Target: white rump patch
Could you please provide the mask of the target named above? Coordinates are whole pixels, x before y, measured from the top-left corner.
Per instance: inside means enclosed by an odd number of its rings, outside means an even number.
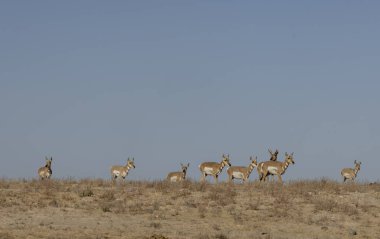
[[[232,174],[234,178],[244,179],[242,178],[244,178],[244,174],[240,172],[233,172],[233,174]]]
[[[44,171],[39,174],[41,178],[42,177],[45,178],[49,178],[51,174],[47,171]]]
[[[112,172],[115,176],[119,177],[120,175],[120,171],[116,170],[112,170],[114,171]]]
[[[269,173],[277,175],[278,173],[278,168],[277,167],[269,166],[268,169]]]
[[[205,167],[204,170],[205,173],[208,174],[214,174],[214,172],[213,168],[207,167]]]

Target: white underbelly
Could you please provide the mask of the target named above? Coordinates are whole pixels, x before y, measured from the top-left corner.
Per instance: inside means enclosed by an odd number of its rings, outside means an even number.
[[[232,174],[234,178],[239,178],[240,179],[244,178],[244,174],[241,172],[233,172],[233,174]]]
[[[112,171],[113,175],[118,176],[122,175],[121,174],[121,172],[117,170],[114,170]]]
[[[342,175],[346,178],[351,178],[354,177],[350,174],[344,174]]]
[[[177,176],[174,176],[170,177],[170,179],[171,182],[176,182],[180,180],[181,179]]]
[[[214,174],[214,169],[209,167],[205,167],[203,171],[207,174]]]
[[[271,174],[278,174],[278,168],[277,167],[269,166],[268,168],[268,172]]]

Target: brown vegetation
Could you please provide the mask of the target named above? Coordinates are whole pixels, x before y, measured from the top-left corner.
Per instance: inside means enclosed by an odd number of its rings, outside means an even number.
[[[115,184],[105,180],[31,180],[0,180],[0,238],[152,238],[275,238],[380,238],[380,184],[343,184],[328,180],[308,181],[295,181],[282,185],[275,183],[257,183],[237,184],[221,183],[217,185],[187,181],[172,183],[165,181],[143,182],[139,181],[125,182]]]

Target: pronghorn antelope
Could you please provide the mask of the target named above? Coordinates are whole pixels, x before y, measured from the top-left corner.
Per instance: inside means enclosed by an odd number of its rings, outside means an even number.
[[[45,179],[49,179],[51,177],[52,173],[51,165],[52,161],[52,157],[50,157],[50,159],[47,157],[45,157],[46,162],[45,166],[38,169],[38,174],[41,180]]]
[[[134,159],[133,157],[131,161],[128,157],[127,162],[128,163],[124,166],[113,166],[111,167],[111,171],[112,179],[115,180],[120,176],[124,179],[128,174],[128,173],[131,168],[135,168]]]
[[[186,179],[186,175],[188,167],[189,167],[189,162],[187,165],[183,165],[181,162],[181,166],[182,170],[181,172],[170,172],[167,176],[167,180],[172,181],[170,182],[175,182],[184,180]]]
[[[343,176],[344,180],[344,183],[347,179],[351,179],[353,182],[356,177],[359,170],[360,170],[361,162],[357,162],[356,160],[354,161],[355,167],[356,168],[346,168],[342,169],[341,174]]]
[[[222,157],[222,161],[220,163],[214,162],[205,162],[199,165],[199,168],[202,174],[202,176],[201,181],[205,181],[207,175],[211,175],[215,178],[215,182],[218,183],[218,176],[226,165],[231,166],[229,159],[229,155],[224,155],[223,153]]]
[[[276,149],[274,153],[273,153],[271,149],[268,149],[269,154],[270,152],[271,158],[270,156],[270,161],[277,161],[277,158],[279,151]],[[263,173],[262,171],[262,167],[264,162],[260,162],[257,166],[257,170],[259,177],[260,178],[261,178]],[[273,176],[272,174],[272,178],[273,180]]]
[[[249,177],[255,166],[256,168],[257,166],[257,155],[254,160],[252,156],[250,158],[251,163],[247,166],[249,167],[239,166],[232,166],[228,168],[227,172],[229,179],[229,180],[231,183],[233,179],[241,179],[243,182],[244,183]]]
[[[285,154],[285,160],[284,162],[274,161],[267,161],[263,163],[261,171],[262,173],[260,176],[260,181],[266,181],[266,177],[269,175],[277,175],[280,183],[282,183],[282,179],[281,175],[284,174],[287,168],[290,164],[295,164],[294,160],[293,159],[293,153],[290,154],[286,153]]]
[[[277,158],[279,151],[276,149],[274,153],[273,153],[271,149],[268,149],[268,153],[269,152],[271,156],[270,160],[273,161],[277,161]]]

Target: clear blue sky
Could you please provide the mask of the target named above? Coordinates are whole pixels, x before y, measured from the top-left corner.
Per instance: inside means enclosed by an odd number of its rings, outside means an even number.
[[[268,148],[279,148],[281,161],[286,151],[294,153],[296,165],[289,168],[283,179],[315,178],[326,177],[340,180],[341,167],[352,167],[354,159],[364,162],[357,179],[370,181],[379,180],[380,116],[379,106],[380,98],[380,2],[376,1],[106,1],[0,1],[0,178],[37,177],[36,169],[43,165],[45,155],[53,156],[53,177],[96,177],[109,178],[110,165],[124,163],[128,156],[135,157],[136,169],[129,174],[130,179],[163,179],[168,172],[178,170],[180,163],[190,162],[189,177],[199,179],[198,165],[203,161],[220,161],[222,153],[230,153],[232,165],[248,165],[249,155],[257,155],[260,161],[269,160]]]

